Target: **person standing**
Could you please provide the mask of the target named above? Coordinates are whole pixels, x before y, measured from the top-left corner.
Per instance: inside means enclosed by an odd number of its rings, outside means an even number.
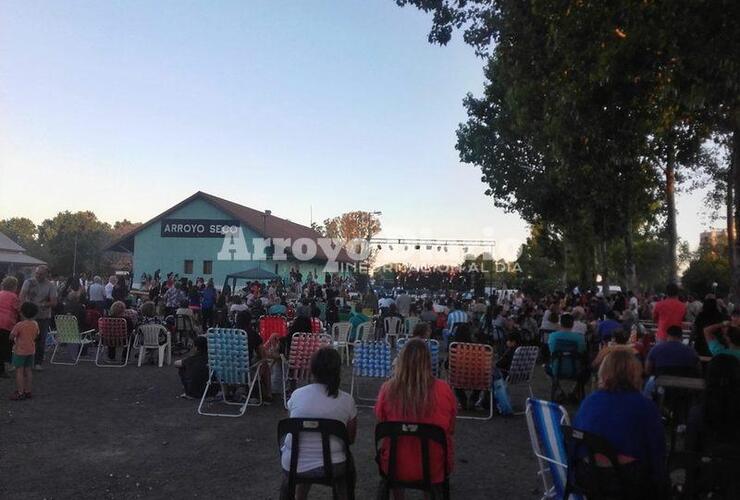
[[[18,319],[19,307],[19,301],[16,293],[17,287],[17,279],[11,275],[3,279],[0,288],[0,378],[9,378],[5,371],[5,363],[10,363],[11,359],[11,349],[10,334]]]
[[[16,324],[11,332],[10,337],[14,341],[13,356],[13,364],[16,369],[16,383],[17,389],[10,397],[11,400],[16,401],[32,398],[31,388],[32,380],[32,367],[34,363],[34,350],[38,355],[38,351],[33,344],[39,335],[39,327],[34,318],[38,312],[38,308],[34,303],[28,302],[24,302],[21,307],[21,312],[23,319]]]
[[[19,299],[21,303],[27,302],[31,302],[37,306],[38,310],[35,319],[38,325],[39,333],[36,339],[35,363],[34,369],[41,372],[44,359],[46,340],[47,334],[51,326],[52,310],[57,306],[57,288],[48,278],[48,267],[45,265],[40,265],[35,269],[33,277],[26,280],[23,284],[20,294]]]
[[[409,318],[410,308],[412,300],[405,290],[400,290],[396,299],[396,304],[399,314],[404,318]]]
[[[102,280],[100,276],[94,276],[92,285],[90,283],[88,294],[88,298],[91,304],[101,313],[105,308],[106,302],[106,295],[105,288],[102,284]]]
[[[679,289],[675,283],[669,283],[666,288],[666,293],[667,297],[656,304],[653,311],[653,316],[654,320],[657,325],[656,340],[662,342],[667,340],[667,331],[670,326],[677,326],[681,327],[686,315],[686,304],[678,299]]]

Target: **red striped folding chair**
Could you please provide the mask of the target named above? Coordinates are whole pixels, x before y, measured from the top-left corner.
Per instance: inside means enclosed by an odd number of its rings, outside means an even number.
[[[126,320],[120,317],[105,317],[99,319],[98,324],[99,337],[95,360],[96,367],[123,367],[127,364],[130,352],[131,343]],[[120,347],[125,349],[125,357],[122,364],[101,364],[99,359],[101,351],[104,347],[116,349]]]
[[[323,347],[332,346],[332,339],[330,335],[314,333],[295,333],[292,337],[287,360],[282,355],[283,378],[283,393],[284,405],[287,410],[288,390],[288,385],[290,385],[292,391],[298,383],[308,381],[310,377],[310,362],[314,353]]]
[[[288,333],[288,328],[286,319],[281,316],[268,315],[260,317],[259,322],[259,333],[265,343],[275,335],[279,338],[286,336]]]
[[[452,389],[489,391],[489,413],[488,417],[457,416],[462,419],[469,419],[488,420],[492,418],[493,414],[492,374],[493,364],[493,349],[490,345],[482,344],[453,342],[449,348],[449,357],[448,380]]]

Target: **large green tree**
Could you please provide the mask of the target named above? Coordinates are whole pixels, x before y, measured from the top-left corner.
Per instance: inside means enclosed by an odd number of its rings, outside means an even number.
[[[110,240],[112,228],[109,224],[99,221],[93,212],[88,211],[74,212],[65,211],[59,213],[53,218],[44,220],[38,227],[38,242],[48,255],[48,262],[52,273],[67,276],[74,272],[95,272],[101,267],[103,246]]]

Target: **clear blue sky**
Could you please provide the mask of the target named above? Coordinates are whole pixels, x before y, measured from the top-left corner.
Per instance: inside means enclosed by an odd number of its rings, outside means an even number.
[[[527,234],[526,226],[517,216],[502,214],[484,194],[478,169],[460,164],[454,146],[456,125],[466,117],[461,101],[467,91],[479,93],[483,82],[482,63],[458,38],[447,47],[431,46],[426,39],[431,19],[413,8],[398,8],[392,0],[136,1],[1,1],[0,12],[0,218],[23,215],[38,222],[62,210],[92,210],[103,220],[146,220],[200,190],[307,224],[312,206],[315,221],[355,209],[381,210],[385,237],[495,238],[498,256],[511,258]],[[704,224],[699,216],[701,195],[679,197],[679,234],[694,245]],[[422,262],[430,257],[384,251],[380,260]],[[450,253],[445,259],[459,261],[459,253]]]

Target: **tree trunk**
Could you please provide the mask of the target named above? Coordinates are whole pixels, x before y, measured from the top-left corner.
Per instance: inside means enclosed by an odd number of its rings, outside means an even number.
[[[601,258],[600,266],[601,272],[601,278],[602,292],[605,298],[610,295],[609,290],[609,279],[608,256],[608,251],[606,235],[606,229],[607,227],[605,214],[602,219],[602,224],[601,239],[599,243]]]
[[[637,281],[636,268],[634,260],[634,237],[632,224],[628,221],[626,231],[624,236],[625,254],[625,283],[628,289],[636,293],[637,291]]]
[[[732,138],[731,170],[733,178],[734,204],[734,220],[740,220],[740,109],[736,109],[734,115]],[[736,305],[740,300],[740,259],[735,258],[732,270],[732,276],[731,297]],[[734,256],[740,257],[740,231],[733,231],[734,235]]]
[[[666,194],[667,218],[666,223],[668,246],[669,269],[668,282],[673,283],[677,283],[677,239],[676,218],[675,195],[675,153],[673,141],[669,139],[667,144],[668,148],[665,173],[666,177]]]

